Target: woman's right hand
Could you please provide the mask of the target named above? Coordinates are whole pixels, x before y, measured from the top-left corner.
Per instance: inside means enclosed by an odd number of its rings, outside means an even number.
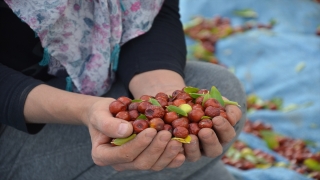
[[[164,168],[175,168],[180,166],[184,161],[185,156],[179,153],[182,148],[182,144],[171,139],[171,134],[167,131],[162,131],[157,133],[155,129],[149,128],[138,134],[134,139],[127,143],[120,146],[113,146],[110,143],[113,138],[122,138],[127,137],[132,134],[133,130],[132,126],[130,122],[113,117],[109,110],[109,105],[116,99],[90,96],[65,91],[46,85],[39,85],[33,89],[28,95],[24,108],[24,114],[27,123],[51,123],[74,124],[84,124],[89,128],[92,144],[92,157],[94,162],[98,165],[103,166],[110,165],[117,170],[160,170]]]
[[[168,131],[163,131],[157,132],[155,129],[151,128],[146,129],[138,134],[134,139],[120,146],[114,146],[110,143],[113,138],[122,138],[130,136],[133,132],[133,128],[131,123],[125,120],[114,118],[109,111],[109,105],[115,99],[109,98],[104,98],[94,103],[93,103],[87,114],[85,122],[89,129],[92,143],[92,156],[94,163],[100,166],[105,166],[109,165],[118,171],[129,170],[153,170],[158,171],[167,168],[176,168],[182,165],[185,160],[185,156],[179,152],[183,151],[182,145],[179,141],[171,140],[171,133]]]

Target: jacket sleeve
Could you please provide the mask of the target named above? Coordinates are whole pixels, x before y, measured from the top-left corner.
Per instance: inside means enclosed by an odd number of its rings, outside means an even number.
[[[30,134],[34,134],[41,130],[44,125],[42,124],[29,124],[25,123],[24,112],[24,106],[27,96],[32,89],[42,83],[41,81],[31,78],[33,77],[26,76],[19,72],[0,64],[0,90],[1,88],[0,95],[0,123],[11,126],[19,130],[30,133]]]
[[[123,81],[126,87],[128,87],[130,81],[134,75],[148,71],[159,69],[165,69],[174,71],[178,73],[183,77],[184,77],[183,71],[186,63],[186,47],[184,34],[179,12],[179,0],[166,0],[155,19],[151,28],[148,32],[131,40],[122,46],[121,49],[117,74],[119,78]]]

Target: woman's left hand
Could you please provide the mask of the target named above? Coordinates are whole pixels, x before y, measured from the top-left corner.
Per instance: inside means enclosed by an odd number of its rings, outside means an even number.
[[[200,159],[202,155],[212,158],[214,158],[222,154],[224,145],[232,141],[236,136],[235,130],[233,126],[241,119],[242,113],[239,107],[232,105],[228,105],[225,107],[228,119],[221,116],[217,116],[212,119],[213,125],[212,129],[208,128],[204,128],[199,131],[198,136],[191,135],[191,140],[190,144],[184,144],[184,150],[187,160],[194,162]]]

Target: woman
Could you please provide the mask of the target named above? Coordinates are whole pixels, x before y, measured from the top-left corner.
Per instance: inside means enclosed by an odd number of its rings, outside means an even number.
[[[183,179],[202,179],[210,177],[217,179],[233,179],[219,159],[242,130],[245,119],[245,95],[238,80],[224,68],[212,64],[196,62],[186,62],[186,47],[179,14],[178,1],[172,0],[139,1],[135,0],[121,1],[112,0],[106,1],[35,1],[22,2],[11,0],[1,5],[1,28],[0,101],[0,122],[2,123],[0,141],[0,173],[3,179],[156,179],[170,178]],[[201,129],[198,136],[193,136],[190,145],[171,140],[171,134],[166,131],[157,132],[151,128],[145,130],[129,143],[118,147],[110,146],[111,138],[128,137],[132,132],[132,126],[129,122],[112,117],[108,109],[109,104],[116,98],[122,96],[137,98],[143,95],[154,95],[159,92],[170,94],[175,90],[182,89],[185,85],[209,89],[213,84],[229,99],[238,102],[242,108],[231,105],[226,106],[229,121],[219,116],[213,119],[214,129]],[[202,149],[198,148],[201,142]]]

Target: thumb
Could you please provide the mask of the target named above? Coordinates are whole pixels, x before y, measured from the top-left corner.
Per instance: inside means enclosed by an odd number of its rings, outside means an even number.
[[[133,128],[131,123],[125,120],[120,119],[111,117],[107,118],[108,119],[103,120],[95,126],[95,128],[105,135],[112,138],[122,138],[127,137],[131,135],[133,131]]]

